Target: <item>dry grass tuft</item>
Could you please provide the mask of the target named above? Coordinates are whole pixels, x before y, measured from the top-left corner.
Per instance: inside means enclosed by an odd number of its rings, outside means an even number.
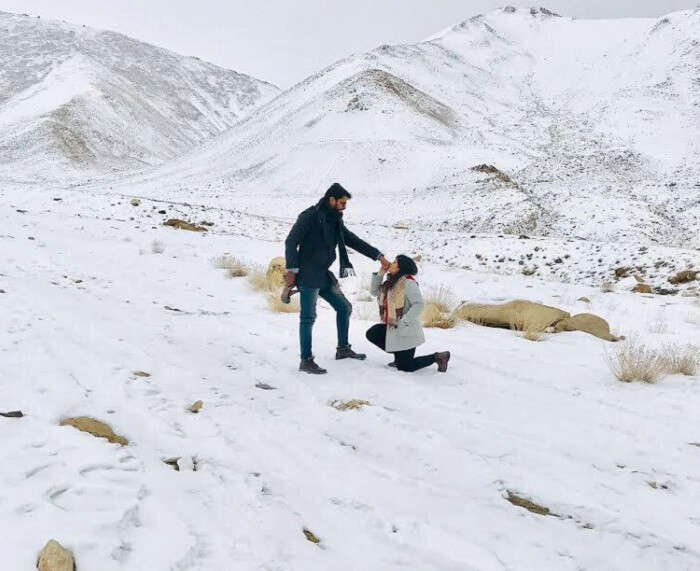
[[[298,296],[292,297],[292,298],[289,304],[284,304],[280,298],[280,291],[275,292],[269,292],[267,295],[267,302],[269,310],[275,313],[299,313],[300,311]]]
[[[271,291],[275,289],[267,280],[265,272],[259,269],[260,268],[255,268],[249,272],[248,277],[248,282],[251,288],[256,291]]]
[[[364,406],[369,406],[372,404],[366,400],[356,399],[352,399],[347,401],[337,400],[331,401],[329,405],[339,411],[354,410],[360,409]]]
[[[607,354],[607,363],[617,380],[628,383],[635,381],[647,383],[654,383],[660,379],[667,370],[668,364],[667,358],[656,349],[648,347],[633,338],[623,343],[619,344],[612,354]]]
[[[608,355],[607,360],[610,367],[617,379],[623,382],[639,381],[649,383],[654,383],[666,374],[680,374],[688,376],[695,376],[700,369],[700,348],[695,345],[666,345],[661,350],[647,347],[635,340],[631,340],[619,346],[613,355]]]
[[[680,374],[688,376],[695,376],[700,368],[700,347],[690,344],[685,346],[673,345],[668,345],[664,347],[662,359],[663,359],[665,370],[668,374]]]
[[[615,291],[615,286],[614,282],[606,281],[605,281],[601,284],[600,288],[601,292],[606,293],[611,293]]]
[[[669,327],[667,322],[663,318],[658,318],[657,320],[649,324],[648,329],[650,333],[659,334],[667,334],[669,331]]]
[[[250,287],[255,291],[268,292],[278,292],[282,289],[276,275],[272,275],[268,272],[259,269],[255,269],[248,272],[248,282]]]
[[[433,328],[448,329],[453,328],[455,324],[455,320],[449,313],[441,311],[441,306],[430,302],[425,304],[421,317],[422,322],[424,327],[429,328]]]
[[[455,321],[452,313],[456,304],[454,295],[450,289],[443,285],[435,287],[428,287],[424,296],[425,305],[421,317],[424,328],[435,328],[448,329],[454,327]]]
[[[431,304],[437,308],[441,313],[449,313],[453,311],[456,304],[455,301],[455,297],[451,289],[444,285],[436,286],[432,286],[428,287],[424,296],[424,301],[426,305]]]
[[[284,258],[280,257],[276,257],[271,260],[266,269],[260,266],[257,266],[249,270],[248,277],[248,281],[251,288],[256,291],[271,292],[280,291],[284,284],[284,275],[285,271],[284,264]]]
[[[700,325],[700,313],[692,312],[688,312],[685,318],[685,322],[690,324],[699,325]]]
[[[241,261],[234,257],[229,255],[224,255],[216,257],[211,261],[216,268],[227,270],[228,277],[244,277],[249,274],[249,270]]]

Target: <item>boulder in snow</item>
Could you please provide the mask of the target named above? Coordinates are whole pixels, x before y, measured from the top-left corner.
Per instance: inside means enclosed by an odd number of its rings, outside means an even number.
[[[197,225],[180,219],[172,218],[163,223],[163,225],[168,226],[179,229],[184,230],[199,232],[204,232],[208,229],[206,227]]]
[[[52,539],[43,548],[39,555],[37,563],[37,567],[39,571],[75,571],[76,567],[74,558],[71,552],[63,547],[60,543]]]
[[[65,418],[61,420],[60,425],[65,426],[72,426],[84,432],[87,432],[97,437],[105,438],[112,443],[117,443],[121,445],[128,445],[128,440],[124,437],[116,434],[108,424],[88,416],[75,417]]]
[[[615,336],[610,333],[610,327],[606,320],[593,314],[587,313],[582,313],[561,320],[554,325],[555,332],[568,331],[582,331],[608,341],[616,342],[624,338]]]

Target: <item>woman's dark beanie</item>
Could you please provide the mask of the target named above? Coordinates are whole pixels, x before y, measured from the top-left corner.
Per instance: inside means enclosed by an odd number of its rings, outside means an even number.
[[[399,268],[401,275],[416,275],[418,271],[416,264],[413,259],[405,255],[398,255],[396,258]]]

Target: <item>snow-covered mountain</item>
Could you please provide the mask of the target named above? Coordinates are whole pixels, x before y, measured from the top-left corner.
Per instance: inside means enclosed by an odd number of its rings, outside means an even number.
[[[558,16],[545,9],[505,8],[472,18],[416,45],[385,46],[341,61],[302,82],[259,109],[231,130],[190,155],[127,184],[136,192],[176,193],[180,188],[189,198],[231,203],[250,212],[284,212],[290,197],[303,203],[315,197],[334,179],[361,195],[352,213],[367,222],[390,224],[400,222],[415,230],[454,232],[458,241],[467,233],[500,233],[700,247],[700,10],[679,11],[657,19],[581,20]],[[479,165],[492,165],[497,169],[475,169]]]
[[[222,132],[279,91],[276,87],[248,76],[150,45],[113,32],[96,30],[60,22],[0,12],[0,175],[7,180],[53,180],[76,177],[83,178],[110,171],[119,171],[159,164]]]

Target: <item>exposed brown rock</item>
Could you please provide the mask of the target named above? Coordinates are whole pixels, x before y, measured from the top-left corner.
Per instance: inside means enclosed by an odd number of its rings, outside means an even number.
[[[649,285],[642,283],[638,283],[633,289],[632,291],[637,293],[641,293],[648,294],[652,293],[652,289]]]
[[[275,390],[278,388],[267,383],[262,382],[258,382],[255,386],[260,389],[263,390]]]
[[[121,445],[128,445],[128,440],[124,437],[116,434],[108,424],[88,416],[75,417],[65,418],[60,421],[60,425],[65,426],[71,426],[85,432],[87,432],[97,437],[105,438],[112,443],[117,443]]]
[[[529,323],[536,323],[543,330],[563,319],[570,317],[569,313],[554,307],[524,300],[517,300],[506,303],[490,305],[484,304],[462,304],[454,312],[452,316],[455,319],[460,319],[487,326],[523,330],[527,329],[525,321]]]
[[[368,400],[352,399],[347,401],[337,400],[332,401],[328,404],[334,408],[339,411],[352,410],[356,410],[371,404]]]
[[[582,313],[563,319],[554,325],[555,332],[570,331],[582,331],[590,334],[605,340],[615,342],[621,339],[621,337],[617,337],[611,334],[609,324],[602,318],[593,314],[587,313]]]
[[[578,301],[581,301],[586,303],[590,303],[591,300],[587,297],[583,296],[579,298],[578,297]]]
[[[37,567],[39,571],[75,571],[76,567],[74,558],[71,552],[63,547],[60,543],[52,539],[44,547],[39,554],[37,562]]]
[[[693,281],[697,278],[698,271],[692,270],[685,270],[679,272],[673,276],[669,277],[668,280],[670,283],[675,285],[678,284],[687,283]]]
[[[547,507],[536,503],[533,501],[523,497],[508,489],[506,499],[515,506],[524,508],[533,513],[540,515],[553,515]]]
[[[307,540],[318,545],[321,541],[314,533],[309,530],[305,528],[304,527],[303,532]]]
[[[677,294],[679,290],[677,289],[673,289],[658,287],[658,286],[653,289],[653,293],[657,294],[658,295],[675,295]]]
[[[133,375],[140,377],[149,377],[151,376],[150,373],[144,371],[138,370],[137,370],[133,372]]]
[[[206,227],[197,225],[180,219],[172,218],[164,222],[163,225],[173,227],[179,229],[191,231],[202,232],[206,231],[208,229]]]
[[[180,457],[174,457],[172,458],[167,458],[162,460],[164,463],[170,466],[176,471],[180,471],[180,467],[178,462],[180,459]]]
[[[482,164],[471,167],[471,171],[479,172],[485,174],[491,175],[502,182],[509,184],[515,184],[513,180],[505,173],[493,165],[485,164]]]

